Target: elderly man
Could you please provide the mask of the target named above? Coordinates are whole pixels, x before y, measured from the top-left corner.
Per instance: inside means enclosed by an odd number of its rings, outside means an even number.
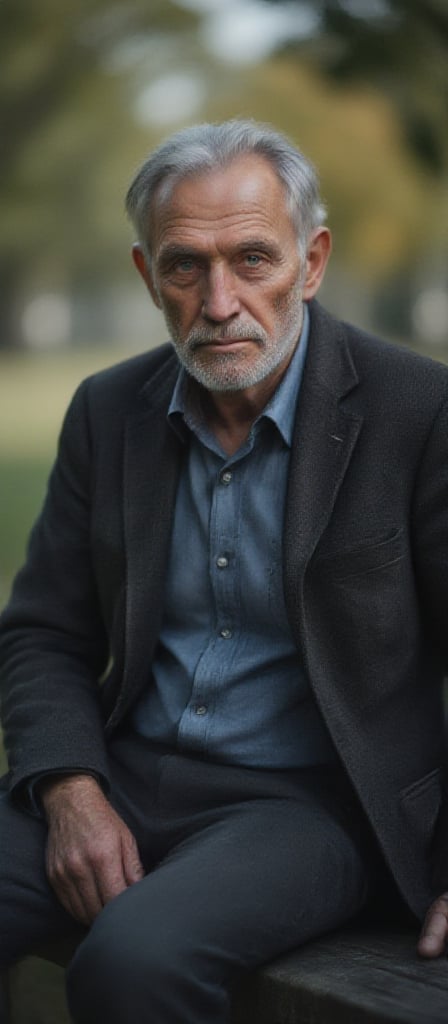
[[[448,883],[448,836],[441,778],[443,759],[442,677],[448,662],[446,615],[448,596],[448,369],[382,342],[328,316],[315,300],[331,246],[312,166],[283,136],[253,122],[191,127],[169,138],[143,165],[128,192],[128,210],[138,233],[133,261],[167,322],[171,343],[90,378],[80,388],[67,414],[43,512],[32,534],[27,561],[16,582],[1,628],[3,722],[11,769],[1,805],[2,964],[73,932],[81,940],[68,973],[68,1003],[76,1024],[207,1024],[228,1021],[232,988],[241,973],[355,916],[376,892],[426,920],[418,949],[428,957],[441,953],[448,930]]]

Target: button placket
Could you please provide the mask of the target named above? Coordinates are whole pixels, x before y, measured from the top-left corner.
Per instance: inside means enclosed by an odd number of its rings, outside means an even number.
[[[216,627],[196,666],[190,698],[188,714],[185,719],[186,735],[195,737],[195,743],[203,745],[207,742],[219,699],[220,686],[226,675],[226,666],[233,647],[228,647],[224,655],[217,657],[215,646],[222,640],[229,640],[233,635],[231,624],[234,618],[235,586],[235,562],[237,555],[235,540],[237,536],[237,511],[234,473],[221,467],[221,472],[216,473],[212,490],[209,526],[209,562]]]

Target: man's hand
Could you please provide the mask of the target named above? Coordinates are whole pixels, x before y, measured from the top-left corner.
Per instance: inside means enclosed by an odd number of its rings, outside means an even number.
[[[49,881],[61,903],[71,916],[88,926],[111,899],[142,878],[144,873],[135,839],[125,824],[109,803],[95,779],[85,775],[48,777],[40,786],[40,794],[48,822],[48,836],[46,862]]]
[[[420,955],[427,958],[434,958],[439,956],[445,952],[446,944],[448,940],[448,892],[444,892],[436,901],[432,903],[427,913],[417,948]]]

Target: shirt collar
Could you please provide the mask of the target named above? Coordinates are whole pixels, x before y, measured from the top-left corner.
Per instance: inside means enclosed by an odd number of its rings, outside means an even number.
[[[285,443],[291,448],[294,427],[296,404],[302,380],[309,339],[309,315],[307,303],[303,303],[303,322],[300,337],[292,358],[286,371],[270,400],[255,422],[254,426],[264,418],[271,420],[280,432]],[[196,431],[202,426],[200,410],[196,402],[192,401],[190,383],[191,379],[185,368],[181,367],[176,381],[167,415],[170,423],[182,439],[186,439],[185,427]]]
[[[258,419],[265,417],[270,419],[277,427],[287,445],[291,447],[292,443],[297,399],[302,381],[305,361],[307,352],[309,335],[309,314],[307,304],[303,303],[304,312],[302,328],[298,344],[287,369],[279,384],[267,405]]]

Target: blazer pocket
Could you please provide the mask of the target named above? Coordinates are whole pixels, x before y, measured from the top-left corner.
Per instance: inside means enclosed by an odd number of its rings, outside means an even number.
[[[420,843],[424,843],[426,855],[430,853],[430,845],[441,806],[442,798],[441,769],[437,767],[404,789],[400,793],[400,800],[404,813]]]
[[[319,568],[324,570],[325,575],[331,575],[333,579],[341,581],[350,577],[376,571],[400,561],[403,557],[405,552],[404,539],[404,529],[400,528],[387,536],[373,543],[363,545],[332,555],[324,556],[319,562]]]

